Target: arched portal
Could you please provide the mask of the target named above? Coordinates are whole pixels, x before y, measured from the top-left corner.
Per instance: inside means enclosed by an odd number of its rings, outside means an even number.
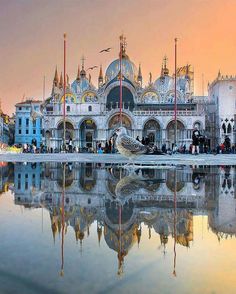
[[[225,123],[223,123],[222,128],[224,134],[226,134],[226,128]]]
[[[49,130],[48,129],[45,133],[45,144],[47,148],[48,148],[52,147],[50,146],[50,142],[51,134]]]
[[[57,148],[59,151],[61,147],[62,148],[63,143],[64,131],[64,123],[62,120],[58,125],[57,127],[56,134],[55,134],[58,139],[54,147],[52,148]],[[75,136],[75,132],[74,127],[72,123],[68,121],[66,121],[65,128],[65,136],[66,144],[69,144],[69,140],[71,139],[73,140]]]
[[[154,144],[160,147],[161,137],[161,132],[159,123],[156,120],[152,119],[150,120],[149,120],[145,123],[143,131],[143,136],[144,138],[148,138],[150,143],[153,144]]]
[[[65,183],[63,179],[63,174],[61,170],[58,170],[58,177],[57,182],[60,187],[63,188],[63,184],[65,184],[65,188],[68,188],[73,184],[74,180],[74,174],[72,169],[72,165],[67,164],[65,170]]]
[[[229,122],[227,129],[227,134],[231,134],[232,130],[231,124]]]
[[[65,128],[66,141],[67,141],[71,138],[72,140],[74,137],[74,128],[71,122],[66,121]],[[57,128],[58,134],[58,138],[63,138],[63,134],[64,124],[62,121],[58,126]]]
[[[171,121],[167,126],[167,130],[166,128],[167,134],[167,140],[168,146],[166,147],[172,148],[172,144],[176,143],[175,142],[175,121]],[[184,141],[184,133],[185,129],[183,123],[179,121],[177,121],[177,146],[181,145]]]
[[[179,173],[176,174],[176,179],[175,177],[175,171],[173,170],[168,170],[167,172],[167,176],[166,185],[170,191],[174,192],[176,188],[176,192],[180,192],[184,187],[185,185],[182,179],[181,178]],[[176,183],[175,181],[176,180]]]
[[[80,187],[81,187],[83,191],[88,192],[92,190],[95,186],[96,185],[97,177],[96,170],[93,168],[92,163],[88,163],[86,164],[81,166],[81,171],[80,178],[79,183],[80,181]]]
[[[120,127],[120,114],[118,113],[111,117],[108,123],[109,137],[112,135],[113,131],[119,127]],[[126,114],[122,113],[122,126],[126,128],[129,135],[130,133],[131,135],[132,125],[131,120]]]
[[[120,94],[120,88],[121,87],[117,86],[113,88],[112,88],[107,97],[107,98],[106,106],[108,110],[119,108]],[[128,109],[132,111],[134,108],[134,100],[132,92],[126,87],[123,86],[122,89],[122,108]]]
[[[80,136],[81,148],[91,149],[95,150],[96,148],[97,129],[97,127],[95,123],[92,119],[87,119],[83,121],[80,127]]]

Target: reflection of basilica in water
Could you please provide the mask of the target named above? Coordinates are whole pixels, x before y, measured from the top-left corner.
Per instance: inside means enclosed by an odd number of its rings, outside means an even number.
[[[118,273],[122,273],[122,266],[125,258],[134,243],[140,244],[142,238],[142,231],[144,227],[148,228],[150,239],[153,234],[159,234],[162,246],[165,246],[171,237],[179,245],[189,247],[193,238],[193,216],[201,214],[208,215],[209,226],[219,239],[227,236],[236,234],[236,202],[235,198],[236,180],[235,167],[195,167],[175,168],[166,166],[161,169],[143,169],[130,173],[126,170],[115,166],[69,163],[65,165],[53,163],[38,164],[25,164],[14,164],[14,197],[16,205],[23,205],[27,208],[34,208],[43,207],[49,211],[51,223],[51,227],[54,240],[65,226],[65,233],[69,226],[73,228],[75,235],[75,240],[82,245],[84,239],[90,235],[90,227],[94,222],[97,227],[98,243],[103,238],[109,248],[117,252],[119,268]]]

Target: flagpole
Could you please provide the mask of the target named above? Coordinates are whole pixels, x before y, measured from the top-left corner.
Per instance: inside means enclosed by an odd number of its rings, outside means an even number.
[[[120,120],[120,124],[122,127],[122,97],[123,99],[122,94],[122,47],[123,35],[121,35],[120,38],[120,57],[119,55],[120,59],[120,100],[119,102],[120,106],[119,104],[120,108],[120,118],[119,116]]]
[[[66,33],[64,33],[64,79],[63,92],[64,96],[63,107],[63,150],[66,151]]]
[[[176,256],[177,258],[176,249],[176,242],[177,236],[176,231],[177,215],[177,172],[175,168],[174,179],[174,263],[173,270],[173,274],[176,278]]]
[[[65,173],[66,173],[65,169],[66,167],[64,162],[63,165],[63,185],[62,189],[61,206],[61,220],[62,226],[61,231],[62,235],[61,244],[61,265],[60,276],[64,276],[64,247],[65,223],[65,175],[66,177]]]
[[[177,144],[177,38],[175,38],[175,72],[174,89],[175,96],[174,105],[174,113],[175,129],[175,147]]]

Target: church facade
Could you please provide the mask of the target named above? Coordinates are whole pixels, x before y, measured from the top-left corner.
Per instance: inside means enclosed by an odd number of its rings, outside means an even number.
[[[122,70],[120,75],[120,57],[115,60],[108,66],[104,76],[101,66],[99,72],[97,89],[92,83],[90,75],[86,72],[83,59],[81,67],[79,67],[76,79],[70,85],[67,75],[66,97],[64,97],[62,73],[59,79],[57,68],[53,79],[52,95],[44,102],[42,123],[43,133],[43,143],[49,148],[61,150],[63,142],[63,115],[64,99],[66,99],[66,140],[72,139],[73,146],[80,150],[87,149],[95,150],[99,141],[103,146],[110,138],[113,132],[120,124],[119,116],[120,112],[120,77],[122,81],[122,123],[127,129],[129,134],[135,138],[139,136],[140,140],[147,137],[150,142],[160,147],[165,143],[167,148],[173,147],[175,136],[174,111],[174,75],[170,75],[167,65],[167,59],[164,58],[160,76],[156,80],[152,80],[152,74],[149,75],[149,81],[147,85],[143,85],[141,66],[136,66],[130,59],[126,52],[126,43],[124,39],[121,47],[122,61]],[[203,131],[205,127],[205,117],[198,103],[198,97],[193,96],[194,90],[194,73],[189,64],[177,69],[177,146],[184,145],[188,148],[192,140],[192,132],[195,127]]]

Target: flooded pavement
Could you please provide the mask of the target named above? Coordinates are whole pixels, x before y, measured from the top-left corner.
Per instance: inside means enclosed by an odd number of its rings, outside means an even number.
[[[116,164],[123,165],[127,164],[128,159],[120,154],[109,154],[87,153],[50,153],[44,154],[22,153],[7,153],[3,154],[0,154],[0,161],[7,162],[59,162],[57,163],[66,162],[64,163],[70,162],[81,163]],[[199,154],[197,155],[176,153],[171,155],[166,154],[164,155],[141,155],[134,159],[133,163],[140,165],[150,165],[154,166],[167,164],[165,165],[210,165],[208,166],[216,165],[236,165],[236,158],[235,154]]]
[[[3,163],[0,172],[0,231],[1,235],[0,250],[1,255],[0,272],[0,293],[163,293],[236,293],[235,279],[236,273],[236,198],[236,170],[234,166],[161,166],[157,168],[130,170],[112,164],[70,163],[61,164],[55,163]]]

